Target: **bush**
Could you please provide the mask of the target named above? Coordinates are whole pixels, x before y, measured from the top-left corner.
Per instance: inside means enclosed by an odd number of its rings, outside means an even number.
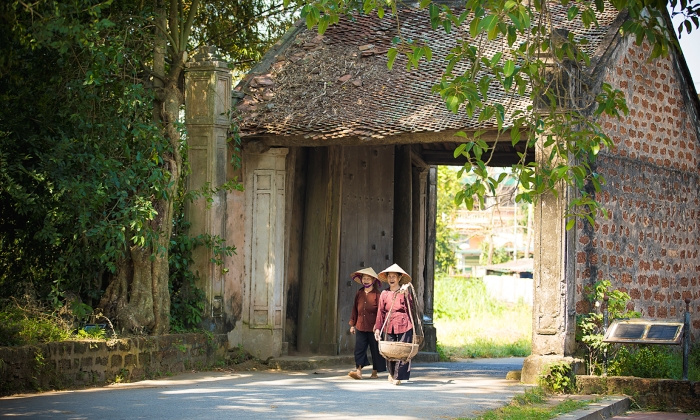
[[[32,345],[49,342],[67,340],[71,335],[71,325],[55,313],[47,313],[41,308],[31,304],[21,305],[15,301],[3,303],[0,310],[0,346],[13,346]]]
[[[549,366],[547,372],[540,377],[539,381],[539,385],[548,392],[555,393],[571,393],[575,388],[575,378],[570,364],[562,362]]]
[[[608,323],[620,318],[637,318],[641,316],[639,312],[627,310],[627,302],[631,299],[628,294],[611,288],[611,282],[607,280],[600,280],[593,285],[584,287],[585,296],[591,308],[589,313],[577,315],[576,341],[585,355],[589,375],[602,374],[604,361],[606,358],[610,360],[616,358],[616,353],[620,347],[611,345],[603,342],[605,325],[604,324],[603,304],[607,296]]]
[[[633,376],[641,378],[671,378],[672,374],[673,355],[666,349],[657,345],[640,345],[636,346],[624,346],[618,351],[616,356],[609,365],[608,374],[614,376]]]

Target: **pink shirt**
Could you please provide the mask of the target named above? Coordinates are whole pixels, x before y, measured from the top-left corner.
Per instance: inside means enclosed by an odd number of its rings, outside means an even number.
[[[383,290],[379,299],[377,316],[374,328],[376,330],[381,330],[388,313],[391,310],[390,318],[385,327],[384,332],[395,334],[403,333],[413,328],[409,314],[407,304],[411,300],[407,299],[407,294],[396,292],[392,292],[389,290]],[[393,300],[393,309],[392,307]]]

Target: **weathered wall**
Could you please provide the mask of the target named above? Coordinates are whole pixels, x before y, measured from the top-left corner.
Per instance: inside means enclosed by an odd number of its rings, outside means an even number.
[[[609,394],[618,395],[622,394],[630,396],[636,405],[644,409],[663,409],[667,411],[683,411],[688,412],[700,410],[700,382],[695,382],[665,379],[654,379],[631,377],[606,377],[582,375],[577,375],[576,380],[577,391],[581,394]]]
[[[65,341],[36,346],[8,347],[0,347],[0,395],[8,395],[21,392],[71,388],[103,385],[119,381],[127,382],[157,377],[167,374],[179,373],[191,369],[200,369],[213,366],[224,361],[228,350],[228,341],[225,335],[183,334],[132,338],[103,341]]]
[[[603,120],[603,127],[615,142],[615,148],[600,155],[597,169],[608,181],[598,198],[610,213],[610,219],[598,218],[593,228],[586,222],[578,222],[576,246],[576,313],[588,312],[582,287],[598,280],[610,279],[614,287],[630,294],[632,298],[627,308],[640,311],[644,317],[678,319],[683,316],[686,297],[691,299],[691,318],[693,341],[700,339],[700,224],[700,200],[698,186],[699,143],[697,110],[689,92],[690,84],[672,58],[647,61],[650,50],[647,44],[637,48],[630,39],[620,44],[605,77],[610,84],[625,93],[630,113],[620,121],[610,118]]]

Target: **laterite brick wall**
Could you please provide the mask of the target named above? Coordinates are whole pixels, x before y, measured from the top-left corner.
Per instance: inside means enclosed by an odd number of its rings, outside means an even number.
[[[620,120],[605,118],[602,125],[617,146],[600,154],[597,170],[608,180],[598,198],[611,214],[609,220],[599,216],[593,228],[586,222],[578,222],[576,242],[576,313],[588,312],[582,288],[599,280],[610,279],[614,287],[632,296],[628,308],[641,312],[644,317],[663,319],[682,319],[685,309],[685,298],[691,299],[691,317],[693,344],[700,338],[700,247],[699,146],[697,113],[687,81],[680,77],[672,57],[647,61],[650,51],[648,45],[638,47],[630,40],[622,42],[605,77],[611,85],[625,93],[630,115]]]
[[[97,386],[121,381],[128,382],[159,377],[192,369],[203,369],[224,362],[228,349],[228,341],[226,335],[207,336],[203,334],[172,335],[141,337],[103,341],[74,341],[56,342],[38,346],[0,347],[0,395],[9,395],[14,393]]]

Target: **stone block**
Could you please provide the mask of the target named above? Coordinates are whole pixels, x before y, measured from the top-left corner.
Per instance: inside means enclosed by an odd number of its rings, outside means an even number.
[[[131,340],[119,340],[118,343],[118,350],[121,351],[127,352],[131,350],[132,343]]]
[[[575,383],[576,381],[577,392],[581,394],[587,395],[592,394],[607,394],[607,378],[605,377],[590,375],[577,375]]]
[[[87,352],[88,348],[88,343],[80,341],[81,342],[75,342],[73,346],[73,350],[75,354],[84,354]]]
[[[118,354],[113,354],[111,357],[111,362],[110,367],[113,368],[120,368],[124,365],[122,363],[123,359],[122,356]]]
[[[135,366],[137,363],[137,356],[133,354],[126,354],[124,357],[124,366],[126,367]]]

